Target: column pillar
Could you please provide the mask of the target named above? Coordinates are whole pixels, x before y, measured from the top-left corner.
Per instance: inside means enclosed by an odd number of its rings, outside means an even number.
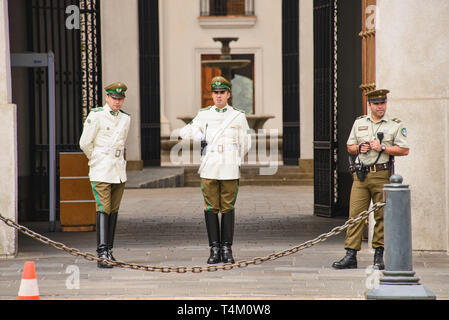
[[[0,0],[0,110],[1,114],[0,121],[0,153],[0,185],[2,192],[0,199],[0,214],[7,218],[17,221],[17,176],[18,172],[17,163],[17,133],[16,110],[16,105],[12,104],[11,97],[11,74],[10,57],[9,34],[8,0]],[[17,252],[17,232],[13,229],[0,221],[0,258],[11,257],[15,256]]]

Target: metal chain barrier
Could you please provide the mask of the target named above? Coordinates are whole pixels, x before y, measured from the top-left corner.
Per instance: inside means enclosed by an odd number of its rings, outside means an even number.
[[[231,270],[236,267],[240,268],[244,268],[250,265],[258,265],[268,261],[276,260],[282,257],[288,256],[299,251],[313,246],[318,243],[325,241],[330,237],[339,234],[344,230],[362,220],[367,218],[369,214],[378,210],[385,206],[385,203],[379,202],[373,205],[371,209],[361,212],[357,217],[349,219],[343,225],[333,228],[330,232],[322,234],[314,239],[307,241],[301,244],[282,251],[276,252],[264,257],[256,257],[250,260],[244,260],[233,263],[227,263],[220,265],[210,265],[206,267],[198,266],[189,267],[183,266],[174,267],[168,266],[156,266],[135,264],[122,261],[115,261],[103,258],[98,258],[95,254],[83,252],[77,249],[68,247],[62,243],[54,241],[27,228],[18,224],[10,219],[3,217],[0,213],[0,219],[7,225],[16,229],[22,233],[45,244],[52,246],[57,249],[65,251],[74,256],[80,256],[90,261],[96,261],[105,263],[117,267],[135,270],[169,273],[173,272],[180,273],[185,273],[189,272],[196,273],[200,273],[204,271],[213,272],[220,270]]]

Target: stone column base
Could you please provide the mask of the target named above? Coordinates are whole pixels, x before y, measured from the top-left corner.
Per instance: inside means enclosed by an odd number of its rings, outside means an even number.
[[[372,289],[366,293],[366,298],[369,300],[435,300],[436,296],[426,287],[422,285],[416,285],[386,284],[382,284],[377,288]]]
[[[12,104],[1,104],[0,108],[2,116],[0,118],[0,151],[0,177],[0,190],[2,190],[2,195],[0,198],[0,214],[6,218],[17,221],[17,193],[18,187],[17,136],[17,132],[16,105]],[[16,230],[0,221],[0,258],[14,257],[17,253],[18,247],[18,239]]]

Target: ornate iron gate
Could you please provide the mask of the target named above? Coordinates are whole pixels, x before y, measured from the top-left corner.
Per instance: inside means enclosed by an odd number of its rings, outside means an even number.
[[[101,76],[101,54],[99,0],[29,0],[27,4],[29,26],[28,30],[30,51],[39,53],[54,52],[55,60],[56,135],[57,165],[59,164],[59,152],[80,151],[78,142],[82,131],[82,120],[90,108],[96,107],[102,104]],[[48,138],[48,116],[47,77],[45,69],[37,68],[32,71],[31,82],[31,149],[31,166],[34,195],[34,212],[29,219],[36,220],[48,220],[48,188],[48,155],[49,151]],[[66,8],[72,5],[79,9],[80,29],[67,29],[66,24]],[[59,186],[57,186],[57,199],[59,199]],[[59,175],[59,165],[57,171],[57,183]]]
[[[140,110],[141,124],[141,155],[144,166],[160,166],[160,136],[160,83],[159,40],[159,11],[158,0],[139,0],[139,27],[140,73],[140,99],[141,106]]]
[[[337,74],[336,70],[337,66],[337,49],[336,45],[337,37],[337,0],[314,0],[314,215],[330,217],[334,215],[334,211],[338,195],[337,184],[337,93]]]
[[[299,24],[299,0],[283,0],[282,5],[282,23],[283,77],[283,160],[285,165],[298,165],[298,159],[300,155],[299,117]]]

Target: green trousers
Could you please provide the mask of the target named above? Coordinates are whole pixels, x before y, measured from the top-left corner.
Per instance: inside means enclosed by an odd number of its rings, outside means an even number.
[[[351,191],[350,199],[349,218],[355,218],[362,212],[369,209],[371,199],[373,203],[383,202],[383,186],[389,183],[389,170],[384,170],[376,172],[369,172],[363,182],[359,181],[355,173],[353,175],[353,183]],[[345,249],[349,249],[360,250],[364,228],[366,224],[364,220],[362,220],[347,229],[345,243]],[[384,247],[384,231],[383,208],[374,212],[375,226],[372,241],[372,248]]]
[[[97,182],[93,181],[91,183],[95,201],[96,203],[96,212],[102,212],[108,214],[118,212],[125,187],[125,183],[114,184],[102,182]]]
[[[233,210],[237,197],[239,185],[239,180],[219,180],[207,179],[201,178],[201,188],[204,199],[205,205],[205,210],[215,213],[221,212],[222,214]]]

